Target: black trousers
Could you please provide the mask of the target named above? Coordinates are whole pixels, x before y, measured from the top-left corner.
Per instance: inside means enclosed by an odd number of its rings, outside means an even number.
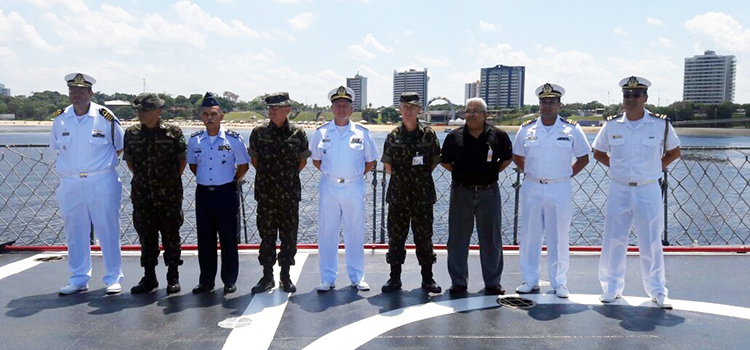
[[[236,283],[238,274],[238,218],[239,200],[235,183],[231,182],[220,186],[208,186],[198,185],[196,189],[196,216],[200,273],[199,284],[214,285],[217,268],[217,232],[222,251],[221,278],[225,285]]]

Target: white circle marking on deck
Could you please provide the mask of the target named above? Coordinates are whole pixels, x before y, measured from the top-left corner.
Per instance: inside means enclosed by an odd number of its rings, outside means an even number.
[[[327,350],[334,349],[341,350],[358,348],[380,335],[404,325],[431,318],[465,311],[501,307],[497,302],[497,296],[482,296],[427,303],[393,310],[366,318],[338,329],[327,334],[307,346],[304,350],[322,349]],[[568,299],[557,298],[554,294],[525,294],[520,296],[540,304],[558,304],[604,306],[608,305],[658,308],[650,299],[642,297],[622,297],[613,303],[603,304],[598,300],[599,295],[585,294],[571,294]],[[721,304],[682,300],[672,300],[673,310],[687,311],[750,320],[750,308]],[[518,294],[509,294],[501,297],[518,296]]]

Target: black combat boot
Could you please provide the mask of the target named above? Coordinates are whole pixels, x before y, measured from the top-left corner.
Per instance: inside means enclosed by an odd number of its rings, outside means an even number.
[[[387,293],[395,291],[400,290],[402,286],[401,277],[402,265],[397,263],[390,265],[391,271],[389,280],[382,286],[381,290],[383,293]]]
[[[145,272],[144,276],[137,285],[131,288],[131,294],[138,294],[147,293],[158,287],[158,283],[155,272],[155,266],[151,266],[147,267],[144,267]]]
[[[251,293],[255,294],[260,293],[267,291],[271,289],[275,286],[275,282],[273,276],[273,265],[265,265],[263,268],[263,276],[258,282],[251,290]]]
[[[168,284],[166,289],[168,294],[177,293],[181,291],[181,287],[179,282],[179,278],[178,265],[169,265],[167,275],[167,282]]]
[[[282,265],[280,275],[280,285],[283,291],[288,293],[292,293],[296,292],[297,288],[291,280],[289,270],[290,272],[290,265]]]
[[[423,289],[429,293],[441,293],[442,289],[435,281],[433,278],[432,264],[421,265],[422,284],[421,285],[422,289]]]

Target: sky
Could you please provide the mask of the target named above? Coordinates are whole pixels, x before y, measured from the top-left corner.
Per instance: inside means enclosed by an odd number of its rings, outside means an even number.
[[[750,103],[750,0],[715,1],[667,0],[610,2],[606,1],[550,1],[294,0],[243,1],[239,0],[91,0],[0,0],[0,80],[15,96],[48,90],[68,93],[63,77],[70,72],[83,72],[97,79],[94,91],[136,94],[145,91],[183,95],[230,91],[247,101],[265,93],[288,91],[292,99],[309,104],[327,105],[327,91],[346,83],[346,78],[359,74],[368,78],[368,102],[377,107],[392,104],[393,70],[427,69],[429,78],[428,97],[443,96],[458,104],[463,104],[465,83],[479,80],[480,68],[499,65],[526,66],[525,104],[537,104],[533,90],[549,81],[567,89],[562,103],[598,101],[605,104],[620,102],[619,79],[632,75],[645,77],[654,83],[649,91],[649,104],[666,105],[682,99],[684,59],[711,49],[720,55],[735,55],[737,60],[735,103]]]

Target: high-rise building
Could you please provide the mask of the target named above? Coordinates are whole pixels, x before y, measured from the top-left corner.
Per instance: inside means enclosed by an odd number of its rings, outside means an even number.
[[[357,73],[353,78],[347,78],[347,87],[351,88],[355,93],[355,98],[353,102],[353,107],[354,111],[361,111],[367,109],[367,78],[362,76]]]
[[[5,88],[4,84],[0,83],[0,95],[3,96],[11,96],[11,92],[10,89]]]
[[[683,100],[699,103],[712,104],[718,104],[724,101],[734,101],[736,66],[736,60],[734,55],[722,56],[717,54],[713,51],[705,51],[703,55],[696,55],[692,57],[685,58],[683,94]]]
[[[427,67],[422,71],[412,69],[402,72],[398,72],[394,70],[393,87],[393,106],[398,107],[399,103],[400,95],[405,92],[413,92],[418,94],[423,104],[423,108],[426,108],[427,102],[426,100],[428,96],[428,84],[429,78],[427,74]]]
[[[523,107],[524,101],[525,75],[525,67],[521,66],[512,66],[496,65],[498,66],[481,69],[480,78],[479,96],[484,99],[490,109],[510,108],[519,109]]]
[[[479,94],[480,82],[478,79],[476,82],[468,83],[465,84],[465,88],[464,103],[465,104],[468,99],[477,97],[481,96]]]

